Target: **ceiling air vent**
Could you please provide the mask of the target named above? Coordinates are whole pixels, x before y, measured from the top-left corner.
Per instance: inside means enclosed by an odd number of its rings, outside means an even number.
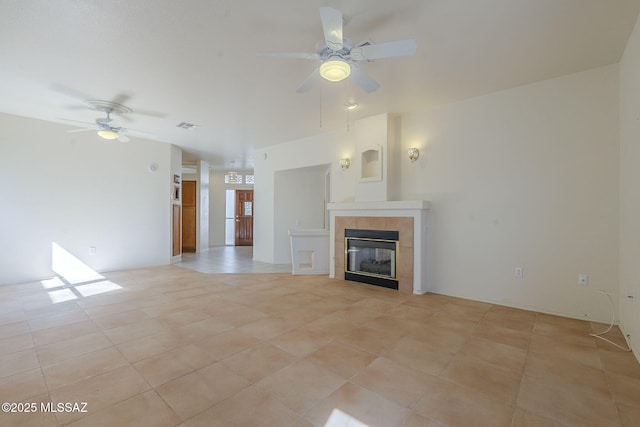
[[[182,122],[178,124],[177,127],[187,130],[193,129],[198,127],[198,126],[191,123],[186,122]]]

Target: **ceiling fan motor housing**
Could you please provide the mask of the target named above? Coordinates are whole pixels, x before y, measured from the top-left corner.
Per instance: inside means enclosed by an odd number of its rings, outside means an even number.
[[[344,60],[348,60],[350,59],[349,55],[353,45],[352,41],[347,38],[344,38],[343,47],[339,50],[334,50],[327,46],[326,40],[321,40],[316,44],[317,52],[319,56],[323,62],[332,58],[337,57]]]

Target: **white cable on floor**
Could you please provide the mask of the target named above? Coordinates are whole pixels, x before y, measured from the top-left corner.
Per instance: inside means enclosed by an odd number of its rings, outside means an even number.
[[[611,321],[609,326],[606,330],[599,333],[593,333],[588,335],[605,341],[625,351],[631,351],[630,346],[625,337],[625,341],[627,344],[627,348],[615,343],[608,339],[601,336],[607,333],[613,328],[615,320],[615,305],[612,298],[612,295],[617,295],[601,290],[597,292],[607,295],[608,298],[611,304],[612,310],[612,316]]]

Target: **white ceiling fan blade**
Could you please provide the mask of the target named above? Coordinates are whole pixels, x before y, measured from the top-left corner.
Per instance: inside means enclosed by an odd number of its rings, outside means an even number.
[[[117,94],[111,102],[115,104],[122,105],[126,103],[131,97],[131,95],[127,93],[119,93],[121,94]]]
[[[95,127],[95,123],[80,121],[62,118],[58,118],[56,119],[65,122],[73,123],[74,125],[77,124],[81,124],[87,126]]]
[[[300,93],[304,93],[310,90],[316,83],[321,78],[320,73],[318,68],[311,73],[297,90],[296,92]]]
[[[92,99],[91,95],[86,94],[75,89],[70,88],[61,84],[53,83],[50,88],[55,91],[62,94],[70,97],[84,102],[84,101],[88,99]],[[86,106],[81,107],[86,109]]]
[[[303,59],[316,60],[321,58],[317,53],[295,52],[259,52],[256,56],[263,57],[281,58],[296,59]]]
[[[364,90],[365,92],[370,93],[375,92],[379,88],[379,84],[374,80],[366,73],[356,66],[352,65],[351,70],[350,78]]]
[[[341,12],[335,8],[327,7],[320,7],[320,14],[326,43],[329,48],[334,51],[340,51],[343,47],[343,17]]]
[[[356,61],[369,60],[373,60],[382,58],[402,56],[416,54],[416,40],[408,39],[398,41],[375,44],[356,47],[350,51],[351,59]]]
[[[88,131],[96,131],[96,129],[92,128],[85,128],[81,129],[77,129],[65,131],[68,133],[72,133]]]
[[[121,133],[118,133],[117,139],[121,142],[130,142],[130,139],[125,135]]]

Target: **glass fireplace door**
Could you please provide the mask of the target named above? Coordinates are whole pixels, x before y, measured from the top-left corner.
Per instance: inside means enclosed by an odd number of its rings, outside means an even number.
[[[355,238],[346,238],[346,270],[350,273],[382,277],[390,279],[396,279],[396,264],[397,242],[371,239]]]

